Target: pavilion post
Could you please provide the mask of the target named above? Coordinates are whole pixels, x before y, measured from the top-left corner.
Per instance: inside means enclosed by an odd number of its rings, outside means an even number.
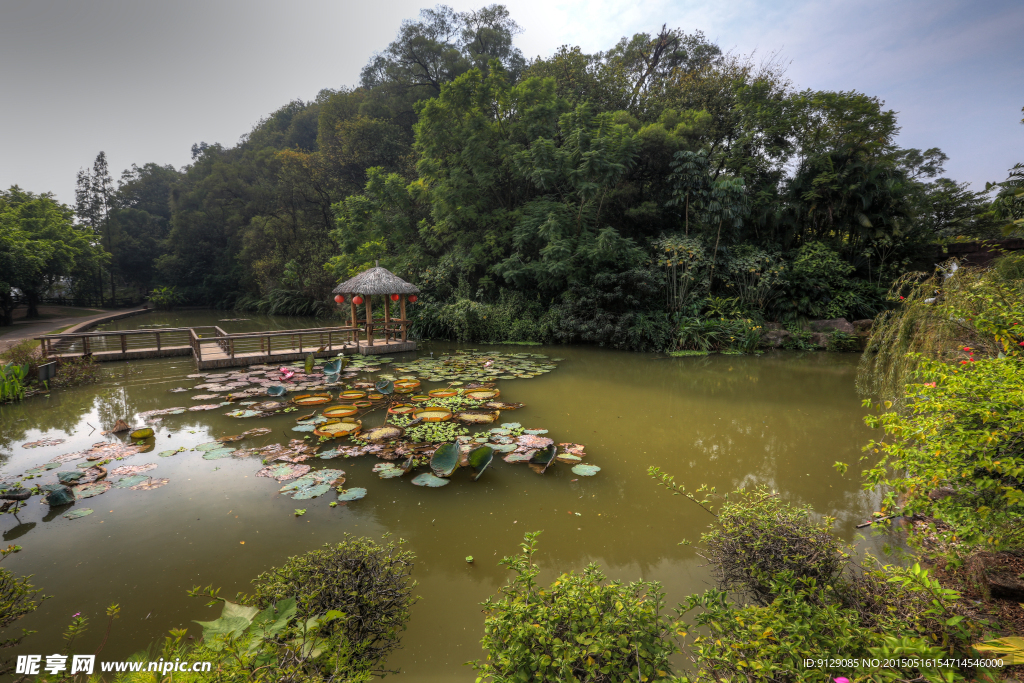
[[[390,328],[390,295],[385,295],[385,323],[384,327],[385,331],[385,342],[386,344],[389,338]]]
[[[400,309],[402,325],[402,340],[403,342],[407,341],[407,334],[406,303],[406,299],[407,295],[403,294],[400,301]]]
[[[365,301],[367,324],[367,346],[373,346],[373,325],[371,296],[366,294]]]
[[[351,310],[351,322],[350,326],[353,328],[357,328],[357,318],[356,305],[352,299],[354,298],[353,295],[349,295]],[[354,331],[350,333],[353,342],[358,342],[358,331]]]

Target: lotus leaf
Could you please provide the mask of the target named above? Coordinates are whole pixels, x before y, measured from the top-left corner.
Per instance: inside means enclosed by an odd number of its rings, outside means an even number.
[[[128,476],[121,479],[114,484],[115,487],[120,488],[130,488],[135,486],[150,479],[149,476],[142,474],[135,474],[137,475]]]
[[[223,447],[219,441],[211,441],[193,447],[193,450],[204,451],[214,450]]]
[[[534,435],[540,435],[548,433],[548,429],[525,429],[524,432],[525,434]]]
[[[87,508],[81,508],[79,509],[70,510],[61,515],[63,518],[71,520],[87,516],[95,512],[91,509]]]
[[[338,494],[338,501],[343,502],[349,502],[362,499],[367,495],[367,489],[358,487],[345,490]]]
[[[102,494],[111,488],[112,484],[107,481],[100,481],[98,482],[90,483],[74,489],[74,492],[76,499],[83,499]]]
[[[283,386],[269,386],[266,390],[266,395],[275,397],[279,396],[283,396],[287,392],[287,388]]]
[[[474,469],[475,475],[472,480],[476,481],[493,461],[494,449],[488,446],[481,446],[469,452],[468,457],[469,466]]]
[[[154,436],[154,429],[146,427],[132,431],[129,438],[136,439],[143,439],[148,438]]]
[[[36,475],[41,474],[47,471],[60,467],[62,463],[60,462],[50,462],[43,465],[32,468],[25,471],[25,475]]]
[[[502,423],[500,427],[511,430],[520,428],[522,427],[521,423],[513,422],[511,423]]]
[[[435,450],[430,461],[430,466],[436,476],[445,477],[449,477],[459,465],[460,453],[458,445],[453,443],[448,443],[442,445]]]
[[[449,479],[437,477],[433,473],[425,472],[418,475],[412,479],[412,484],[423,487],[441,487],[447,485],[450,481]]]
[[[380,380],[375,385],[376,390],[382,394],[389,395],[393,393],[395,389],[395,385],[393,381],[387,380]]]
[[[181,448],[174,450],[167,450],[156,453],[160,457],[171,457],[181,452],[184,452],[185,448]]]
[[[204,460],[213,460],[220,459],[233,456],[231,455],[236,452],[236,449],[230,448],[220,448],[205,452],[202,457]]]
[[[332,459],[340,456],[344,453],[340,450],[335,448],[320,452],[316,455],[321,459]]]
[[[513,452],[503,457],[503,460],[508,463],[515,464],[529,462],[532,458],[532,452],[530,453]]]
[[[492,444],[491,446],[494,451],[504,453],[509,453],[513,452],[517,448],[516,444]]]
[[[554,443],[552,439],[545,437],[528,434],[524,434],[516,439],[520,447],[526,449],[539,449],[548,447]]]
[[[316,425],[312,424],[301,424],[292,428],[292,431],[301,432],[314,432],[316,429]]]
[[[578,464],[572,467],[572,472],[580,476],[593,476],[602,469],[596,465]]]
[[[305,500],[314,498],[324,494],[334,486],[344,483],[344,472],[340,470],[327,469],[323,470],[310,472],[296,479],[279,490],[282,494],[291,496],[294,500]]]
[[[582,462],[582,458],[578,456],[569,454],[560,454],[555,458],[560,462],[570,464],[578,464]]]
[[[57,473],[58,481],[62,484],[69,485],[73,485],[86,476],[85,472],[71,471],[63,471]]]
[[[169,483],[169,479],[165,478],[151,478],[146,481],[135,485],[130,488],[130,490],[151,490],[159,488]]]
[[[273,478],[280,482],[299,477],[307,473],[310,469],[309,465],[305,465],[290,463],[278,463],[263,468],[257,472],[256,477],[262,477]]]
[[[557,448],[553,443],[542,449],[536,450],[533,455],[530,462],[531,469],[540,474],[544,474],[551,464],[555,462],[557,453]]]

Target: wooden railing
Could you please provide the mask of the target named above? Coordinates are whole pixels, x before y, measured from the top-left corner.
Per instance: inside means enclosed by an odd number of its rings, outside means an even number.
[[[191,345],[190,337],[196,334],[195,329],[213,329],[205,326],[197,328],[161,328],[157,329],[67,333],[52,334],[39,337],[43,358],[55,355],[89,355],[97,353],[114,352],[126,353],[130,351],[162,351],[169,348],[183,348]]]
[[[361,329],[349,327],[327,327],[295,330],[264,331],[228,334],[217,328],[214,336],[207,338],[200,336],[195,337],[193,346],[197,359],[209,359],[221,354],[231,358],[245,354],[269,356],[300,353],[341,350],[355,343]]]

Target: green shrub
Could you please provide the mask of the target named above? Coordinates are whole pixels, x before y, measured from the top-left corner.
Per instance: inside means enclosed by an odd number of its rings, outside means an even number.
[[[149,295],[148,300],[156,309],[165,310],[171,310],[175,305],[179,305],[184,301],[184,297],[177,291],[176,287],[164,287],[155,288]]]
[[[613,581],[609,583],[596,565],[591,564],[581,573],[564,574],[545,590],[536,583],[539,568],[533,562],[539,532],[526,534],[521,554],[503,559],[501,565],[509,568],[515,576],[501,589],[501,599],[488,598],[484,603],[486,618],[482,645],[490,651],[486,661],[471,663],[479,673],[478,682],[487,679],[495,683],[546,682],[615,683],[628,680],[668,680],[671,670],[670,657],[678,651],[674,636],[673,620],[664,615],[664,596],[658,583],[640,581],[625,585]]]
[[[833,330],[828,335],[826,350],[834,352],[842,352],[855,351],[859,349],[859,341],[856,335],[839,330]]]
[[[309,619],[337,610],[346,616],[334,622],[327,630],[338,634],[349,644],[351,657],[368,671],[380,672],[382,663],[389,654],[400,646],[400,636],[409,618],[409,610],[415,599],[411,593],[416,584],[409,579],[415,555],[400,548],[401,541],[379,545],[371,539],[346,535],[342,542],[290,558],[283,566],[261,574],[253,582],[256,588],[251,600],[242,600],[262,609],[293,596],[298,596],[296,616],[300,619]]]
[[[731,319],[695,317],[681,319],[678,329],[677,347],[684,350],[694,350],[706,352],[715,351],[723,351],[730,349],[747,353],[753,352],[760,344],[763,328],[751,319]]]
[[[8,570],[0,567],[0,629],[5,629],[16,621],[38,609],[42,601],[48,599],[48,596],[40,596],[41,590],[34,587],[29,581],[29,577],[18,577]],[[10,648],[19,644],[27,636],[35,632],[23,630],[20,635],[13,637],[7,637],[0,641],[0,649]],[[13,672],[12,662],[5,660],[0,663],[0,675]]]

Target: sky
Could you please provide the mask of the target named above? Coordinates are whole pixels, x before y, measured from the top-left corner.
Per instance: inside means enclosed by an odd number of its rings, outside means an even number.
[[[114,176],[134,163],[189,164],[193,142],[236,144],[260,119],[293,99],[312,100],[321,89],[355,85],[368,58],[394,39],[402,19],[415,19],[425,0],[289,0],[163,0],[0,0],[0,187],[18,186],[34,192],[53,192],[61,202],[73,203],[76,172],[105,150]],[[762,58],[775,54],[787,67],[787,74],[797,88],[862,92],[879,97],[899,115],[901,147],[940,148],[950,157],[945,175],[983,190],[985,181],[1005,180],[1007,169],[1024,158],[1024,42],[1024,4],[1017,0],[572,0],[506,0],[505,4],[523,29],[516,42],[528,58],[550,55],[559,45],[578,45],[588,53],[610,48],[622,35],[657,31],[661,25],[701,31],[725,51]],[[476,9],[483,1],[449,0],[456,10]]]

